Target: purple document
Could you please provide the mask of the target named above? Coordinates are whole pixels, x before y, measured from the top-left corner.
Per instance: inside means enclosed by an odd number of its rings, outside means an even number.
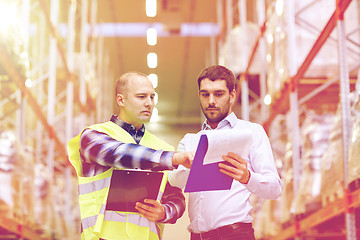
[[[199,143],[195,154],[194,159],[184,191],[185,192],[195,192],[204,191],[221,190],[225,190],[230,189],[232,184],[233,178],[230,177],[220,172],[218,166],[219,162],[203,165],[204,158],[206,154],[208,147],[208,139],[205,134],[201,135]]]

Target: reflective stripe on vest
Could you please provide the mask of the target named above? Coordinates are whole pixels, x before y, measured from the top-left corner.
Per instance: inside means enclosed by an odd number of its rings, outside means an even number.
[[[82,219],[82,229],[84,230],[91,227],[95,226],[98,215],[93,215],[95,216],[92,216]]]
[[[107,177],[107,178],[102,179],[87,183],[79,184],[79,195],[90,193],[92,192],[101,190],[110,186],[111,177]]]
[[[128,222],[143,227],[149,227],[150,231],[158,235],[160,230],[154,222],[152,222],[138,214],[131,214],[113,211],[111,211],[105,210],[105,205],[102,205],[100,212],[102,214],[104,214],[104,220],[108,221],[112,221],[124,223]],[[98,215],[93,216],[82,219],[82,226],[83,230],[95,226]]]
[[[123,223],[127,222],[143,227],[149,227],[151,232],[156,233],[154,234],[160,235],[156,226],[156,223],[152,222],[138,214],[130,214],[113,211],[105,211],[104,216],[104,220],[109,221],[123,222]]]

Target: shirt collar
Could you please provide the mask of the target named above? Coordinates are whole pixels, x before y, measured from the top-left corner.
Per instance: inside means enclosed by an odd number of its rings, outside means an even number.
[[[136,130],[136,128],[132,125],[123,121],[118,119],[117,116],[118,115],[112,115],[111,119],[110,120],[122,128],[130,134],[137,143],[139,143],[141,139],[144,135],[145,131],[145,127],[143,123],[142,127],[138,130]]]
[[[237,118],[233,111],[228,116],[221,121],[220,121],[218,125],[215,129],[220,129],[229,124],[232,129],[235,125],[237,121]],[[207,120],[205,120],[202,126],[202,130],[213,130],[209,124],[208,125]]]

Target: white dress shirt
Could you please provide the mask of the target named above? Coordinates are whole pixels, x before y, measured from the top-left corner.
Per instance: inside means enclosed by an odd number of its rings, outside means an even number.
[[[249,155],[244,159],[249,163],[247,165],[251,175],[247,184],[243,184],[237,181],[233,180],[232,185],[230,190],[194,192],[189,193],[188,211],[190,219],[190,225],[187,227],[190,232],[198,233],[208,231],[222,226],[240,222],[247,223],[252,222],[253,218],[251,217],[252,207],[249,200],[250,195],[254,194],[260,197],[268,199],[274,199],[278,198],[281,192],[281,182],[275,165],[271,148],[268,138],[262,126],[258,124],[238,119],[234,113],[231,113],[218,124],[217,130],[221,129],[246,128],[251,130],[252,134],[252,141],[250,146]],[[179,168],[169,173],[169,180],[172,185],[177,187],[184,188],[189,174],[189,170],[180,165]],[[197,146],[190,134],[186,134],[179,144],[178,151],[183,152],[195,152]],[[211,129],[209,125],[205,122],[202,129]]]

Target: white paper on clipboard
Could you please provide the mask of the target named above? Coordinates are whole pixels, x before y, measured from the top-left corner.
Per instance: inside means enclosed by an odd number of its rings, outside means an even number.
[[[202,134],[206,134],[208,141],[208,147],[206,155],[205,155],[203,163],[204,165],[223,161],[222,156],[227,154],[229,152],[233,152],[237,154],[242,157],[246,157],[248,155],[252,137],[251,131],[248,129],[236,129],[232,129],[224,130],[205,130],[201,131]]]

